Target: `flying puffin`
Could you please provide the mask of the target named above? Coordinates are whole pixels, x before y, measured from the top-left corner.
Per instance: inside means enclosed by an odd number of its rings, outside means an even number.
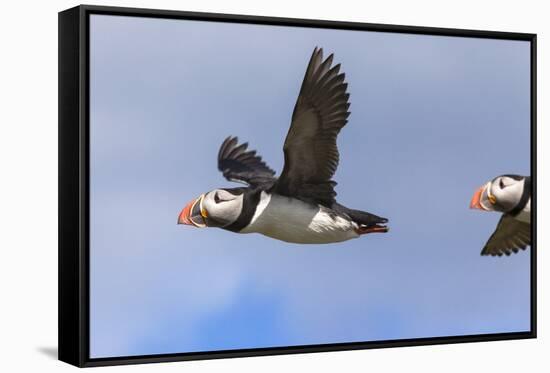
[[[470,208],[488,211],[495,211],[503,213],[496,229],[482,250],[481,255],[501,256],[505,254],[517,253],[520,249],[525,250],[531,243],[531,177],[515,175],[501,175],[488,182],[474,193],[470,204]]]
[[[350,106],[344,74],[340,72],[340,63],[332,67],[333,54],[323,60],[323,50],[315,48],[309,62],[292,116],[291,123],[284,145],[284,168],[279,177],[275,178],[275,172],[245,143],[238,145],[238,137],[229,137],[224,140],[218,152],[218,168],[227,180],[247,184],[247,187],[216,189],[201,195],[186,205],[178,216],[178,224],[185,224],[197,227],[217,227],[239,233],[259,233],[275,239],[293,243],[308,244],[334,243],[356,238],[363,234],[388,231],[387,219],[365,212],[348,208],[336,202],[334,189],[336,182],[332,180],[339,161],[339,154],[336,141],[338,134],[347,122]]]

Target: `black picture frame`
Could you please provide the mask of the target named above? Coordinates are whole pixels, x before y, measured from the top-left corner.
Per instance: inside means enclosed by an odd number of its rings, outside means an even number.
[[[377,24],[252,16],[99,6],[81,5],[59,13],[59,235],[59,335],[59,360],[81,367],[239,357],[395,347],[535,338],[537,325],[536,271],[537,267],[536,232],[537,183],[536,160],[536,34]],[[388,32],[394,33],[420,34],[529,41],[531,46],[531,150],[532,200],[531,290],[531,327],[529,332],[504,333],[362,342],[235,350],[105,358],[89,358],[89,216],[89,22],[90,14],[114,15],[255,24]]]

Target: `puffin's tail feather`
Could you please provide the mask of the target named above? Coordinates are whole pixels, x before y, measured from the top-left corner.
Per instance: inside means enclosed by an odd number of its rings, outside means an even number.
[[[384,224],[388,222],[388,219],[375,215],[371,213],[358,210],[351,209],[336,203],[333,207],[334,210],[338,212],[342,212],[350,216],[353,221],[360,225],[369,226],[369,227],[378,224]]]

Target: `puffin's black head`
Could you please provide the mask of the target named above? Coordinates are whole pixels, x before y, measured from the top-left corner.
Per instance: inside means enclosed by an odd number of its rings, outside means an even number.
[[[496,211],[505,213],[512,212],[520,202],[525,192],[529,192],[529,187],[526,183],[527,178],[519,175],[501,175],[486,183],[475,192],[470,204],[470,208],[488,211]]]
[[[178,224],[190,225],[201,228],[208,227],[225,227],[235,222],[241,213],[243,206],[243,188],[234,188],[232,189],[216,189],[201,195],[197,198],[189,202],[183,209],[179,215],[178,220]]]

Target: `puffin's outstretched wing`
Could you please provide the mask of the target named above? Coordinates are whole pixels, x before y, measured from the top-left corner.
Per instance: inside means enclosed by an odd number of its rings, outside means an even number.
[[[261,156],[256,155],[256,151],[252,150],[247,151],[248,143],[238,144],[238,137],[226,137],[219,150],[218,157],[218,168],[226,179],[230,181],[240,182],[251,185],[257,185],[265,183],[272,183],[276,180],[273,176],[275,172],[263,162]]]
[[[531,241],[530,224],[528,223],[519,221],[510,215],[504,214],[500,220],[495,231],[490,238],[483,249],[480,255],[490,255],[495,256],[510,255],[512,252],[517,253],[520,249],[523,250],[530,245]]]
[[[338,133],[346,123],[349,115],[349,95],[346,91],[345,74],[339,74],[340,64],[331,67],[333,59],[332,54],[323,61],[323,50],[315,48],[309,62],[292,116],[292,121],[284,145],[284,158],[285,162],[283,171],[275,186],[277,193],[317,202],[330,207],[335,200],[336,194],[334,190],[335,182],[331,180],[338,166],[339,156],[336,141]]]

